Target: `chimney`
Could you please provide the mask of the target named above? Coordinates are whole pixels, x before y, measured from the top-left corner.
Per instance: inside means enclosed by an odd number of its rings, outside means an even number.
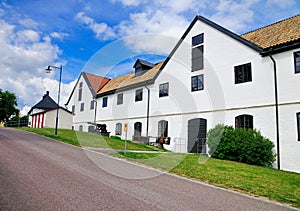
[[[49,91],[46,91],[46,94],[42,97],[45,98],[47,96],[49,96]]]

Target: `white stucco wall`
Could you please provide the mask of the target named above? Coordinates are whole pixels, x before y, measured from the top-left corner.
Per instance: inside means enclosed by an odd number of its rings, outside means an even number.
[[[71,129],[72,127],[72,114],[62,109],[59,109],[58,122],[58,128],[63,129]],[[55,128],[56,124],[56,118],[57,110],[55,109],[50,111],[49,111],[45,113],[44,126],[46,128]]]
[[[75,111],[73,117],[73,126],[75,130],[79,130],[79,126],[82,125],[83,129],[83,131],[88,131],[88,126],[90,125],[86,122],[93,122],[94,120],[95,111],[94,109],[90,109],[90,104],[93,99],[92,93],[91,92],[87,84],[82,75],[81,75],[76,85],[72,96],[68,105],[68,110],[72,111],[72,106],[75,105]],[[79,85],[82,81],[82,97],[81,101],[78,100],[79,92]],[[80,111],[81,102],[82,103],[84,103],[84,111]]]

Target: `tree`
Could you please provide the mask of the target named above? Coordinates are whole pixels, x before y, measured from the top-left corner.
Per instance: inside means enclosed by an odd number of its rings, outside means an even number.
[[[0,89],[0,122],[6,120],[7,120],[13,115],[17,115],[19,114],[19,110],[16,108],[17,104],[17,99],[15,94],[7,91],[3,92],[1,88]]]

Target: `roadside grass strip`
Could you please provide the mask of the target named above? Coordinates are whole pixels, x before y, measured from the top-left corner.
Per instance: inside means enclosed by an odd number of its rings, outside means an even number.
[[[277,201],[281,203],[285,203],[295,207],[300,208],[300,174],[291,172],[283,171],[271,168],[262,167],[235,162],[210,158],[204,163],[201,161],[206,159],[204,155],[194,154],[164,153],[147,153],[127,152],[125,155],[122,151],[118,153],[112,153],[112,155],[121,158],[125,158],[130,161],[140,163],[185,177],[198,180],[209,184],[228,189],[244,193],[253,196],[266,198]],[[171,165],[175,168],[170,169]]]

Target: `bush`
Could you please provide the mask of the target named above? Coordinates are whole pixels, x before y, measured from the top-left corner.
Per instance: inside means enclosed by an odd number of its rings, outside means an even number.
[[[111,139],[114,139],[121,140],[121,137],[117,136],[110,136]]]
[[[274,148],[274,144],[268,139],[262,136],[260,132],[256,130],[240,128],[234,128],[231,126],[217,125],[212,129],[208,133],[208,139],[207,143],[209,147],[209,152],[211,156],[215,158],[235,161],[249,164],[254,165],[262,166],[266,166],[271,167],[275,159],[275,155],[272,150]]]

